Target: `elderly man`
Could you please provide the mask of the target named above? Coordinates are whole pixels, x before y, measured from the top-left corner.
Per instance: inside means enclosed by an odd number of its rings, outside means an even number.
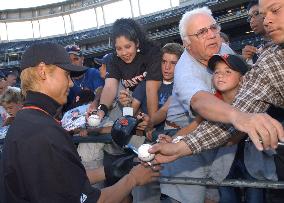
[[[283,25],[284,13],[282,9],[284,2],[280,0],[260,0],[261,10],[266,16],[264,20],[265,27],[276,46],[271,47],[265,51],[253,69],[247,73],[234,102],[232,106],[212,97],[208,99],[208,95],[204,96],[208,100],[204,100],[203,105],[197,106],[200,108],[207,104],[214,107],[216,111],[208,113],[205,107],[201,112],[202,117],[219,122],[225,123],[223,124],[217,124],[209,121],[205,121],[199,126],[197,130],[187,136],[181,142],[174,144],[157,144],[149,151],[159,153],[156,157],[156,161],[163,163],[172,161],[184,156],[199,153],[204,150],[210,149],[222,145],[232,136],[239,133],[229,125],[224,124],[233,124],[237,130],[247,133],[256,146],[259,150],[277,148],[279,140],[284,142],[284,133],[282,125],[274,119],[267,115],[262,113],[266,111],[270,104],[283,107],[284,103],[283,95],[284,90],[283,83],[284,76],[283,65],[283,48],[284,38]],[[195,106],[196,101],[193,101],[190,106]],[[274,4],[277,9],[273,10]]]
[[[196,108],[196,105],[200,105],[208,98],[215,97],[212,93],[212,87],[211,82],[212,72],[207,67],[209,58],[214,54],[234,53],[226,44],[221,44],[220,27],[216,22],[212,16],[212,12],[207,7],[203,7],[185,13],[182,18],[179,25],[180,33],[185,49],[176,66],[174,77],[174,84],[172,98],[167,115],[166,128],[182,128],[189,124],[200,110]],[[171,176],[176,176],[200,178],[204,178],[208,176],[211,164],[217,154],[217,150],[212,151],[190,157],[185,157],[172,163],[165,165],[164,175]],[[161,185],[161,192],[171,197],[173,201],[199,203],[204,202],[205,193],[207,193],[207,198],[218,201],[218,192],[216,189],[206,192],[204,186],[176,185],[166,185]],[[217,179],[223,179],[229,171],[230,166],[228,161],[228,169],[222,176]],[[215,111],[212,109],[205,107],[209,111]]]
[[[202,105],[195,106],[196,102],[191,101],[191,105],[193,109],[199,109],[203,107],[203,111],[199,111],[201,115],[209,120],[225,123],[221,124],[205,121],[192,133],[186,136],[185,139],[176,144],[172,143],[160,144],[155,145],[149,152],[157,153],[155,158],[157,162],[163,163],[172,161],[184,156],[199,153],[202,151],[214,148],[223,144],[231,137],[240,133],[234,129],[247,133],[259,150],[273,148],[277,148],[278,141],[284,141],[284,132],[281,124],[266,114],[260,114],[266,111],[271,104],[277,106],[284,107],[284,57],[283,53],[284,35],[284,2],[281,0],[260,0],[260,11],[264,18],[264,25],[266,30],[270,37],[276,45],[268,48],[260,57],[254,68],[245,75],[243,82],[232,106],[225,103],[213,97],[205,99]],[[281,157],[276,159],[277,172],[279,180],[283,180],[283,160],[281,166]],[[214,107],[215,111],[210,112],[204,107],[206,104]],[[234,128],[228,124],[233,124]]]
[[[73,83],[70,77],[70,71],[83,71],[87,68],[72,65],[65,49],[59,45],[50,43],[32,45],[23,55],[21,66],[21,83],[22,91],[26,98],[23,109],[19,111],[13,123],[10,127],[8,131],[4,146],[3,160],[4,172],[4,186],[5,202],[17,203],[24,202],[36,203],[43,202],[62,203],[79,202],[83,203],[96,202],[121,202],[124,197],[129,194],[134,187],[151,181],[158,173],[149,168],[139,165],[133,168],[128,174],[112,187],[106,188],[101,191],[92,187],[80,159],[75,147],[69,135],[61,126],[56,116],[58,108],[62,105],[66,103],[69,90]],[[92,173],[92,178],[97,175]]]

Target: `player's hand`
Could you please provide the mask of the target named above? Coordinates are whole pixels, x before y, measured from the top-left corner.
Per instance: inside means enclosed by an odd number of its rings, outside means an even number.
[[[161,166],[159,165],[150,166],[147,164],[140,164],[136,166],[129,172],[129,174],[135,181],[137,186],[145,185],[146,184],[157,180],[160,175]]]
[[[83,137],[87,137],[88,136],[88,132],[87,129],[80,129],[79,134],[79,136]]]
[[[91,102],[87,110],[87,115],[89,115],[93,113],[93,112],[97,110],[97,103],[93,101],[94,102]]]

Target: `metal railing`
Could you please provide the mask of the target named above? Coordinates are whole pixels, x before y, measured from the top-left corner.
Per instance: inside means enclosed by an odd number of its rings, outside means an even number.
[[[284,189],[284,181],[269,181],[253,180],[233,179],[226,179],[221,182],[218,182],[212,179],[206,178],[198,178],[178,177],[168,177],[162,176],[159,181],[160,183],[165,184],[174,184],[193,185],[214,186],[219,186],[240,187],[260,188],[277,189]]]
[[[218,186],[241,187],[258,188],[279,189],[284,189],[284,181],[278,181],[258,180],[254,180],[232,179],[226,179],[220,182],[214,180],[209,178],[200,178],[178,177],[171,177],[161,176],[159,180],[160,183],[165,184],[172,184],[193,185],[214,186]],[[77,136],[73,136],[72,138],[74,143],[110,143],[112,142],[111,135],[109,134],[103,134],[92,133],[92,134],[86,137]],[[172,130],[168,130],[163,133],[168,134],[172,133]],[[4,139],[0,139],[0,145],[4,144]]]

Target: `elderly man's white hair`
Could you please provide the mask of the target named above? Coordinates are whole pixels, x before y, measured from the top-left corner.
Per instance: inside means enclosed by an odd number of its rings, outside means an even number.
[[[207,15],[212,16],[212,11],[207,7],[203,7],[201,8],[197,8],[190,11],[188,11],[185,13],[183,15],[179,23],[179,30],[181,38],[183,41],[187,41],[187,24],[188,22],[194,15],[199,14],[203,14]]]

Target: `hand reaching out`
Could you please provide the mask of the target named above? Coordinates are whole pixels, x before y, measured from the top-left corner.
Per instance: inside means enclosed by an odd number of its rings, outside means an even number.
[[[254,54],[257,52],[257,48],[253,46],[249,45],[246,45],[242,50],[242,56],[246,59],[252,59]]]
[[[87,137],[88,136],[88,132],[87,129],[81,129],[79,132],[79,136],[83,137]]]
[[[151,167],[147,164],[147,165],[140,164],[136,166],[128,173],[130,174],[135,181],[138,186],[144,185],[146,184],[154,181],[157,180],[160,175],[161,166],[160,165],[156,165]]]
[[[154,145],[149,149],[149,153],[153,153],[155,154],[155,158],[153,162],[153,164],[159,163],[166,163],[171,162],[179,158],[187,155],[191,155],[192,153],[186,143],[182,141],[181,141],[177,143],[158,143]]]
[[[137,125],[137,129],[140,130],[145,131],[149,131],[153,129],[153,126],[150,118],[147,114],[141,113],[139,113],[137,117],[137,119],[141,120],[141,122]]]
[[[271,117],[267,114],[263,113],[247,113],[236,111],[232,121],[231,123],[233,124],[235,128],[243,132],[247,133],[252,141],[255,145],[258,150],[268,149],[273,148],[273,149],[277,148],[278,142],[279,141],[277,140],[284,141],[284,135],[283,126],[276,120]]]
[[[121,90],[119,93],[119,102],[120,102],[122,106],[131,106],[132,100],[134,98],[132,98],[128,88],[124,90]]]

